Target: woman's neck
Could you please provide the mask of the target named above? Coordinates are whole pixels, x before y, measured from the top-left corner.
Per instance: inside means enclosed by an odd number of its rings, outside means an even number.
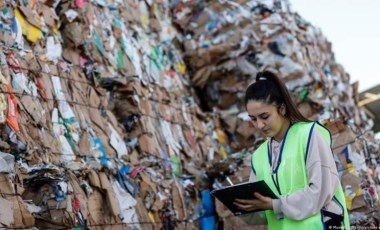
[[[279,134],[277,134],[273,137],[275,141],[280,142],[282,141],[290,125],[290,122],[287,118],[284,122],[283,126],[282,127],[278,133]]]

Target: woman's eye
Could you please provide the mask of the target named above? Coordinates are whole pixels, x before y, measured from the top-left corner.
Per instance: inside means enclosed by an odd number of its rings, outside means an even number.
[[[269,118],[269,115],[266,115],[261,117],[264,121],[265,120]]]
[[[256,121],[257,119],[258,118],[251,117],[251,121]]]

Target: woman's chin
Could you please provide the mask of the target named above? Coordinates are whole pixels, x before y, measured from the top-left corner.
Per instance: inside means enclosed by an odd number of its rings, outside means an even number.
[[[262,131],[262,134],[266,137],[268,138],[273,137],[273,133],[269,130],[267,131]]]

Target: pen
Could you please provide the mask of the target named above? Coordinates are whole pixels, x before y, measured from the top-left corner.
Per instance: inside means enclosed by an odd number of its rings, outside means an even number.
[[[228,176],[226,176],[227,181],[228,181],[231,186],[234,185]]]

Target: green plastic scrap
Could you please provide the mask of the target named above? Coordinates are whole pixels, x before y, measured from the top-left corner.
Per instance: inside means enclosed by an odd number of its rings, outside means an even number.
[[[173,153],[170,157],[171,167],[172,165],[172,171],[174,175],[178,177],[179,175],[180,177],[180,161],[176,155],[174,154]]]
[[[309,90],[308,89],[304,89],[299,92],[299,96],[302,102],[303,102],[307,101],[309,93]]]
[[[103,46],[102,42],[99,36],[96,32],[97,31],[93,31],[93,36],[95,44],[95,45],[100,53],[104,58],[105,55],[105,50]]]
[[[124,69],[124,58],[123,51],[121,50],[117,50],[117,68],[120,69]]]

